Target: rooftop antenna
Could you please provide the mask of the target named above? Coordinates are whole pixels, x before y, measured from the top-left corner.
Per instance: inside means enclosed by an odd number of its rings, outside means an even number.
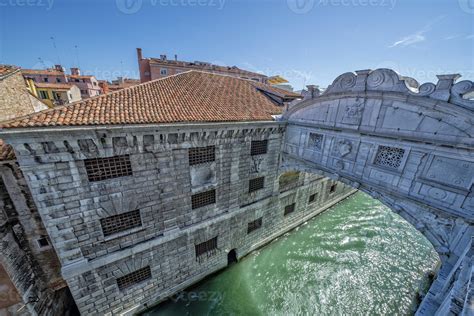
[[[76,67],[79,68],[80,68],[79,56],[78,51],[78,47],[77,45],[73,46],[75,47],[76,63]]]
[[[61,61],[59,56],[56,44],[55,38],[56,37],[52,36],[49,38],[52,40],[53,46],[55,50],[57,56],[58,64],[61,65]]]
[[[44,62],[41,57],[38,57],[39,62],[42,66],[44,70],[45,69],[47,68]]]

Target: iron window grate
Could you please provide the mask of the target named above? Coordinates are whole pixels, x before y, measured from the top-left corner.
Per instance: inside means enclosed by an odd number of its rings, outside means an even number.
[[[248,225],[247,234],[248,234],[260,228],[261,228],[262,224],[262,217],[259,218],[253,221],[248,223]]]
[[[309,197],[308,202],[310,204],[316,201],[317,193],[313,193],[315,194],[311,194]]]
[[[206,147],[190,148],[188,152],[189,154],[189,165],[193,165],[216,161],[215,160],[215,146],[208,146]]]
[[[105,237],[134,228],[139,227],[142,225],[140,212],[141,211],[137,210],[132,211],[116,215],[115,215],[100,219],[101,224],[103,233]]]
[[[93,182],[108,179],[133,175],[129,155],[123,155],[121,156],[117,156],[106,158],[96,158],[88,159],[84,160],[84,162],[88,177],[89,181]]]
[[[198,258],[206,254],[207,254],[208,257],[213,255],[216,253],[217,249],[217,235],[216,237],[201,243],[195,245],[195,248],[196,258]]]
[[[400,148],[385,146],[379,146],[374,162],[375,165],[377,165],[394,169],[398,169],[400,167],[405,151],[404,149]]]
[[[295,205],[297,204],[293,203],[292,204],[285,206],[284,211],[284,216],[288,215],[289,214],[294,212],[295,210]]]
[[[252,141],[251,144],[251,155],[253,156],[257,155],[266,154],[268,149],[268,140],[260,140],[258,141]]]
[[[204,206],[216,203],[216,193],[215,189],[208,191],[199,193],[192,195],[191,200],[192,198],[192,209],[196,209]]]
[[[249,180],[249,187],[248,192],[250,193],[264,188],[264,177],[261,177],[257,178]]]
[[[146,280],[151,278],[151,271],[150,266],[146,266],[146,267],[140,269],[121,277],[117,278],[116,281],[119,288],[119,290],[123,290],[127,288],[140,283]]]

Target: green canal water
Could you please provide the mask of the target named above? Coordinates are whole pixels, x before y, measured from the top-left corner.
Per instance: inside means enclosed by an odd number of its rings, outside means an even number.
[[[357,193],[263,248],[250,254],[238,263],[210,277],[191,289],[173,296],[170,300],[156,307],[146,315],[403,315],[411,314],[416,302],[418,289],[426,286],[427,274],[437,266],[438,256],[428,241],[408,223],[379,202],[362,193]]]

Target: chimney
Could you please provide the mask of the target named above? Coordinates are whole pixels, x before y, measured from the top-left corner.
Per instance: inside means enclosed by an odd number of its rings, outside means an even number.
[[[142,53],[142,49],[140,48],[136,48],[137,54],[138,59],[139,61],[143,59]]]
[[[76,67],[72,67],[74,68],[70,68],[71,74],[72,75],[76,76],[80,76],[81,74],[80,69]]]
[[[176,53],[174,56],[175,61],[179,60],[178,59],[178,55]]]
[[[168,60],[167,59],[167,57],[164,53],[163,55],[160,55],[160,59],[164,61]]]
[[[58,64],[56,65],[55,65],[54,69],[58,71],[64,72],[64,68],[60,65]]]

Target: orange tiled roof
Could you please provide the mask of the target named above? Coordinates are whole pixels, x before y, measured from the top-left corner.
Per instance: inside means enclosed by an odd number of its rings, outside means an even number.
[[[0,79],[9,75],[19,70],[19,67],[11,65],[4,65],[0,64]]]
[[[155,58],[150,58],[149,60],[151,64],[181,67],[185,67],[191,70],[211,71],[215,71],[245,75],[251,77],[256,77],[261,78],[266,76],[262,74],[253,72],[247,70],[241,69],[235,66],[222,66],[209,63],[192,62],[171,60],[166,60]]]
[[[93,77],[95,76],[89,75],[67,75],[68,78],[86,79],[88,79]]]
[[[282,109],[265,94],[271,92],[285,95],[293,99],[299,95],[252,81],[228,76],[196,71],[190,71],[181,74],[151,81],[107,94],[33,114],[2,123],[0,127],[5,128],[18,128],[56,126],[98,125],[119,124],[142,124],[188,122],[220,122],[243,121],[271,121],[273,115],[281,113]]]
[[[50,83],[38,82],[34,84],[37,88],[54,89],[63,90],[67,90],[71,89],[72,86],[74,86],[74,84],[68,83]]]

